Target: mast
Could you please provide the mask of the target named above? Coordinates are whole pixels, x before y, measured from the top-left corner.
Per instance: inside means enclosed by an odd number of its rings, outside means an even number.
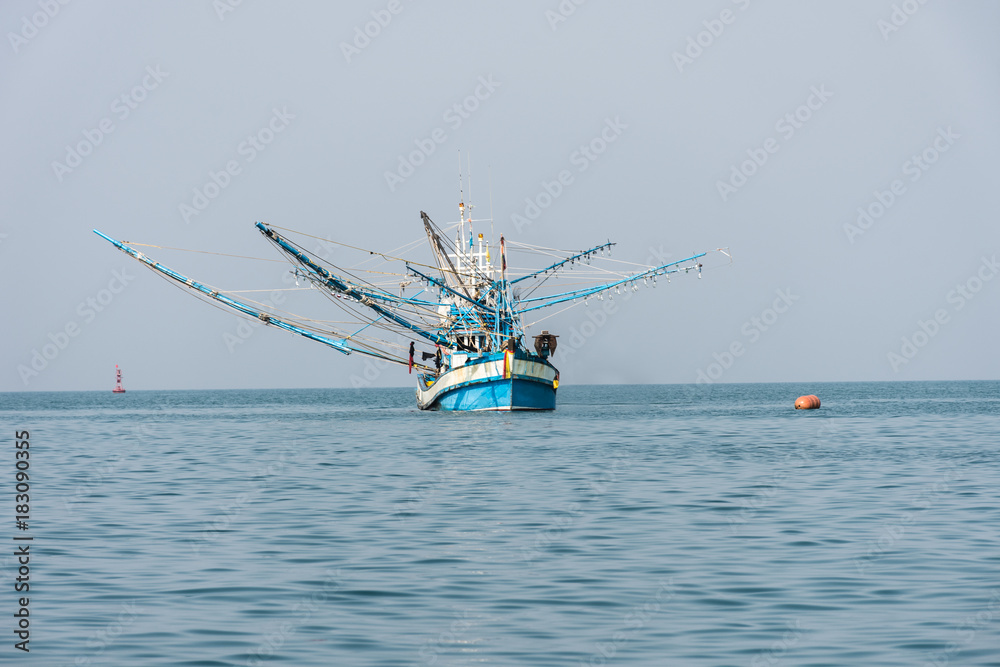
[[[421,215],[427,235],[439,269],[442,275],[444,282],[454,289],[463,293],[466,297],[471,299],[472,295],[468,292],[459,272],[451,261],[448,253],[430,218],[425,212],[421,211]],[[461,253],[460,247],[456,253]],[[455,259],[459,259],[458,254]]]
[[[463,250],[464,236],[464,226],[465,222],[464,215],[464,198],[461,157],[461,153],[459,149],[458,156],[459,169],[458,173],[460,193],[459,204],[460,219],[456,239],[457,255],[456,259],[461,267],[461,260],[460,256]]]

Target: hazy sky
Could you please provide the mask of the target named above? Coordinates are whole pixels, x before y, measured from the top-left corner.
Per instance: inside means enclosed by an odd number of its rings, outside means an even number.
[[[611,238],[618,258],[644,262],[727,245],[736,259],[733,265],[637,294],[610,314],[577,307],[545,323],[562,337],[555,359],[565,384],[788,381],[991,379],[999,378],[1000,283],[997,181],[1000,152],[1000,4],[989,0],[794,2],[715,0],[708,2],[416,2],[409,0],[352,2],[76,2],[9,0],[0,6],[5,45],[0,48],[2,159],[0,213],[3,321],[0,391],[111,389],[116,363],[124,369],[127,389],[350,386],[366,374],[365,361],[279,331],[258,328],[235,346],[239,319],[176,290],[90,232],[95,227],[121,240],[258,257],[276,256],[252,224],[259,220],[364,247],[388,249],[421,237],[420,209],[441,223],[456,218],[458,150],[471,152],[479,215],[488,209],[488,164],[497,232],[528,243],[579,250]],[[228,262],[213,256],[148,249],[149,256],[227,290],[283,287],[281,266]],[[512,221],[565,169],[574,179],[529,226]],[[366,369],[373,386],[410,385],[404,369]],[[398,166],[422,145],[413,174]]]

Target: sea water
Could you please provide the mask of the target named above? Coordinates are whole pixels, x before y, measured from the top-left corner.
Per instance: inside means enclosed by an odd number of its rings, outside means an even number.
[[[555,413],[420,413],[412,389],[34,393],[2,394],[4,531],[1,663],[24,665],[378,665],[693,665],[1000,665],[1000,382],[561,387]],[[15,433],[30,433],[30,518],[24,531],[15,528]],[[18,598],[30,596],[30,653],[15,649]],[[16,545],[30,544],[30,593],[15,593]],[[821,396],[821,410],[795,411],[794,398],[809,392]]]

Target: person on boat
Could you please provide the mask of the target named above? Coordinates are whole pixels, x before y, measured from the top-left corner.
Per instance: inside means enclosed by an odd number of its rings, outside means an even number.
[[[412,370],[414,363],[415,348],[415,344],[412,340],[409,345],[409,373],[412,374]]]

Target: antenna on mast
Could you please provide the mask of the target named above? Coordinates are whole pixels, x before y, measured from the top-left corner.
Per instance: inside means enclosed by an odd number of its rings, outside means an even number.
[[[490,219],[491,243],[495,242],[495,237],[493,227],[493,214],[492,191],[492,174],[491,165],[488,165],[488,182],[489,190],[490,212]]]
[[[467,155],[467,175],[469,188],[470,200],[467,208],[467,220],[469,224],[469,243],[468,250],[471,256],[473,252],[474,237],[472,211],[474,207],[472,190],[471,167],[471,151]]]
[[[460,195],[459,209],[460,215],[460,219],[458,229],[456,236],[456,248],[458,253],[461,253],[464,237],[464,200],[463,181],[461,167],[461,152],[459,148],[458,153],[458,171]]]
[[[461,157],[461,152],[459,148],[458,155],[458,176],[459,180],[460,200],[460,206],[464,207],[464,196],[463,185]]]

